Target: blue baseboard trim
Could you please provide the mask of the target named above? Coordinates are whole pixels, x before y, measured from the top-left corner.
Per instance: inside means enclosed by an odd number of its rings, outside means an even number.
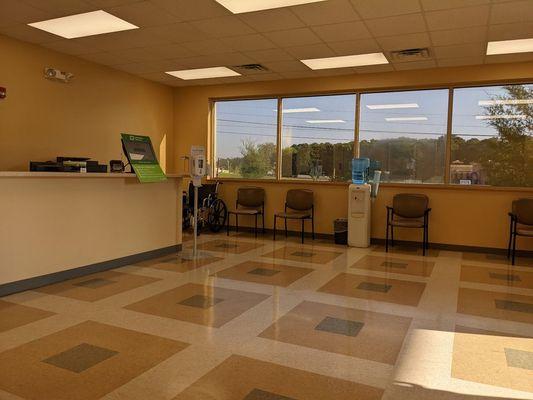
[[[79,277],[121,267],[164,256],[176,253],[182,250],[182,245],[179,244],[132,255],[115,259],[66,270],[0,285],[0,297],[20,292],[25,291]]]

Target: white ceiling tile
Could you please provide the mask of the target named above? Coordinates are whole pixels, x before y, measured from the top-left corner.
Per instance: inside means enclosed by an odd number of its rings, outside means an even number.
[[[369,38],[367,39],[353,40],[349,41],[331,42],[327,42],[327,45],[338,55],[346,55],[363,54],[379,52],[382,51],[376,40]]]
[[[331,42],[347,40],[354,40],[368,38],[372,37],[370,33],[363,22],[358,21],[316,26],[311,28],[321,39],[327,42]]]
[[[306,25],[288,9],[284,8],[279,8],[277,9],[267,10],[259,12],[246,13],[238,15],[240,19],[259,32],[267,32],[271,31],[293,29],[303,27]]]
[[[264,36],[260,34],[253,34],[249,35],[230,37],[221,40],[229,46],[239,50],[240,51],[245,51],[262,50],[276,48],[275,44],[268,39]]]
[[[304,22],[308,25],[318,25],[329,24],[360,20],[360,18],[348,0],[328,0],[328,1],[306,4],[294,7],[291,7],[292,11]]]
[[[19,40],[26,41],[26,42],[39,44],[43,43],[56,41],[62,38],[47,32],[24,25],[18,25],[0,27],[0,34],[3,34]]]
[[[382,37],[377,38],[376,40],[383,50],[389,51],[394,50],[399,50],[417,48],[422,48],[429,47],[431,43],[428,33],[424,32],[419,33],[415,33],[411,34]]]
[[[164,58],[152,52],[150,47],[146,48],[137,48],[122,50],[113,51],[112,53],[118,57],[122,59],[129,60],[134,63],[141,63],[154,61],[163,59]]]
[[[188,42],[181,44],[187,49],[200,55],[207,55],[225,53],[230,52],[234,50],[231,46],[229,46],[220,40],[216,39],[208,39],[204,40],[192,42]]]
[[[533,60],[533,51],[528,53],[510,54],[485,56],[485,63],[491,64],[494,63],[503,63],[524,62],[528,62]]]
[[[50,13],[51,18],[55,18],[69,15],[82,13],[92,11],[94,11],[98,8],[84,0],[23,0],[18,2],[29,5],[45,12]]]
[[[269,70],[282,73],[286,72],[305,71],[310,71],[309,68],[299,61],[295,60],[293,61],[286,61],[268,62],[264,64]]]
[[[133,74],[142,74],[154,72],[158,72],[158,70],[153,67],[151,63],[133,63],[129,64],[125,64],[115,65],[114,68],[126,72]]]
[[[434,11],[425,13],[425,17],[430,31],[439,30],[446,30],[477,26],[487,25],[490,11],[490,6],[484,5],[480,6],[453,9],[438,11]]]
[[[165,10],[148,1],[142,1],[134,3],[106,9],[106,11],[113,15],[133,24],[140,27],[144,27],[169,24],[177,22],[178,18],[169,13]]]
[[[19,0],[0,0],[0,16],[20,23],[30,23],[48,19],[55,17],[54,13],[47,12],[24,3]]]
[[[374,65],[368,66],[354,67],[353,70],[358,73],[375,73],[390,72],[395,70],[391,64],[385,64],[383,65]]]
[[[433,53],[437,59],[447,58],[470,57],[483,57],[486,53],[486,43],[471,43],[467,44],[433,47]]]
[[[391,17],[369,20],[365,21],[368,28],[375,37],[382,37],[412,33],[421,32],[426,32],[426,25],[422,14],[418,13],[417,14],[413,14]]]
[[[180,44],[170,44],[164,45],[152,46],[148,48],[150,52],[156,55],[157,57],[167,59],[172,59],[190,57],[198,55],[199,54],[187,48]]]
[[[490,24],[496,24],[518,22],[526,22],[533,21],[533,0],[524,0],[522,1],[516,1],[507,3],[495,4],[493,5],[490,19]]]
[[[44,47],[63,53],[72,55],[76,55],[89,54],[99,52],[99,49],[84,45],[83,43],[78,41],[75,39],[62,39],[57,41],[46,43],[40,44]]]
[[[129,60],[124,60],[113,54],[106,52],[98,52],[100,53],[88,54],[80,55],[79,57],[89,61],[105,65],[111,66],[123,64],[129,62]]]
[[[426,11],[431,11],[448,9],[466,7],[473,6],[490,4],[490,0],[421,0],[422,7]]]
[[[235,53],[229,53],[217,54],[206,56],[200,56],[181,59],[177,60],[188,68],[200,68],[216,66],[225,66],[229,67],[233,66],[253,63],[252,59],[241,53],[233,52]]]
[[[449,30],[431,31],[430,34],[433,45],[438,46],[442,46],[460,44],[482,42],[487,40],[487,30],[486,26],[481,26],[477,27],[472,27],[460,29]]]
[[[462,57],[442,59],[437,59],[437,65],[440,67],[451,67],[455,66],[474,65],[482,65],[484,62],[484,56],[473,56],[471,57]]]
[[[235,16],[225,16],[216,18],[201,20],[192,22],[191,24],[203,32],[213,37],[219,38],[231,36],[245,35],[254,33],[254,30]]]
[[[427,69],[434,68],[438,67],[436,61],[432,60],[425,60],[423,61],[404,62],[393,64],[394,69],[398,71],[408,70],[419,69]]]
[[[336,55],[332,49],[325,44],[315,44],[311,45],[299,46],[285,48],[285,50],[295,58],[299,60],[305,59],[320,58],[331,57]]]
[[[487,40],[490,41],[508,40],[517,39],[522,39],[529,38],[533,37],[533,22],[525,22],[521,23],[501,24],[493,25],[489,25],[488,32],[488,36]]]
[[[139,2],[144,0],[84,0],[88,3],[100,9],[112,7]]]
[[[393,1],[387,0],[351,0],[355,8],[362,18],[366,19],[379,18],[407,14],[416,13],[421,11],[419,1],[417,0],[397,0]]]
[[[164,84],[171,85],[175,83],[175,81],[183,81],[178,79],[174,77],[169,75],[164,72],[154,72],[152,73],[140,74],[140,78],[141,77],[145,79]]]
[[[293,58],[292,56],[282,49],[277,48],[275,49],[271,49],[250,51],[246,51],[245,54],[257,62],[280,61],[292,60]]]
[[[352,68],[336,68],[334,69],[315,70],[314,72],[314,76],[321,77],[341,76],[346,75],[353,75],[357,72]]]
[[[281,74],[276,73],[261,73],[263,74],[258,74],[250,76],[253,81],[266,81],[279,80],[284,78],[280,75]]]
[[[140,47],[154,46],[154,45],[170,43],[169,41],[155,35],[149,31],[144,29],[136,29],[134,30],[125,31],[93,36],[83,38],[86,44],[104,51],[119,50]]]
[[[296,29],[281,31],[271,32],[265,33],[265,36],[277,45],[281,47],[288,47],[311,44],[317,43],[321,43],[321,39],[308,28],[300,28]]]
[[[231,12],[214,0],[150,0],[151,2],[160,7],[165,9],[176,17],[181,21],[188,21],[219,17],[229,15],[233,15]]]
[[[290,71],[280,72],[280,74],[283,78],[288,79],[296,79],[311,78],[316,76],[316,74],[311,70],[307,70],[305,71]]]
[[[179,43],[209,39],[209,36],[188,22],[183,22],[181,23],[177,23],[166,25],[144,28],[144,30],[168,41],[174,43]]]

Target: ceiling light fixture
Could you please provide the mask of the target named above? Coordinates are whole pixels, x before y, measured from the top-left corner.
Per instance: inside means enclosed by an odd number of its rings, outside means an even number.
[[[326,0],[215,0],[234,14],[257,11],[269,9],[279,8],[298,5],[305,4],[321,2]]]
[[[426,117],[389,117],[384,119],[389,122],[394,121],[426,121],[429,119]]]
[[[503,100],[482,100],[478,101],[478,105],[481,106],[504,105],[508,105],[527,104],[533,104],[533,99],[507,99]]]
[[[314,112],[318,112],[321,110],[315,107],[310,107],[308,108],[301,108],[283,109],[282,112],[285,113],[301,113]]]
[[[494,41],[488,42],[486,54],[488,55],[509,54],[516,53],[533,52],[533,38],[529,38],[527,39],[508,40],[500,41]]]
[[[237,76],[242,75],[226,67],[212,67],[208,68],[192,69],[187,70],[171,71],[165,72],[168,74],[181,79],[185,80],[206,79],[224,77]]]
[[[321,124],[338,123],[343,123],[347,122],[345,120],[337,119],[335,120],[309,120],[305,121],[308,123],[315,124]]]
[[[363,54],[343,56],[323,58],[299,60],[313,70],[329,69],[336,68],[341,68],[363,66],[383,64],[387,64],[388,60],[383,53],[371,53],[367,54]]]
[[[384,104],[368,105],[366,106],[367,108],[372,110],[383,109],[396,109],[415,108],[419,108],[419,105],[416,103],[400,103],[396,104]]]
[[[79,14],[42,21],[28,24],[29,26],[63,37],[69,39],[89,36],[135,29],[139,27],[101,10],[96,11]]]
[[[475,116],[476,121],[477,120],[486,120],[505,119],[525,119],[527,115],[521,114],[512,115],[508,114],[503,114],[501,115],[479,115]]]

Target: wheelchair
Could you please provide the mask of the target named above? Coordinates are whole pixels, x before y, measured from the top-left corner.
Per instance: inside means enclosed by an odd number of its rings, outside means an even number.
[[[223,200],[218,198],[218,188],[221,183],[217,181],[216,183],[202,184],[198,189],[198,236],[202,230],[208,228],[212,233],[217,233],[225,226],[228,212],[227,207]],[[183,193],[183,230],[189,229],[193,226],[194,206],[194,186],[190,181],[188,191]]]

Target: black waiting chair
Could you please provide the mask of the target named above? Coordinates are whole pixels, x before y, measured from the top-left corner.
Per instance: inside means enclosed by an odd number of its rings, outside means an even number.
[[[419,228],[423,229],[423,253],[424,257],[429,246],[428,228],[429,226],[429,213],[432,209],[428,207],[429,203],[429,198],[423,194],[418,194],[403,193],[393,196],[393,207],[387,206],[386,244],[386,252],[388,252],[389,242],[389,230],[390,228],[391,246],[394,246],[394,227],[411,228]]]
[[[512,265],[515,265],[516,241],[517,236],[533,237],[533,198],[522,198],[512,202],[512,211],[508,214],[510,217],[510,233],[508,247],[507,257],[512,259]]]
[[[286,197],[284,212],[279,212],[274,214],[274,229],[273,238],[275,241],[276,229],[276,222],[277,218],[283,218],[285,223],[285,237],[288,237],[287,221],[288,219],[297,220],[301,220],[301,240],[304,244],[304,224],[305,220],[310,220],[312,229],[312,239],[315,240],[314,225],[314,198],[313,191],[306,189],[292,189],[287,192]]]
[[[255,218],[255,237],[257,237],[258,221],[258,217],[262,216],[262,232],[265,232],[264,210],[265,196],[265,192],[264,188],[248,186],[239,188],[237,192],[236,208],[232,211],[228,211],[227,226],[227,235],[229,235],[230,219],[231,214],[235,215],[236,225],[236,231],[238,232],[239,225],[238,220],[239,215],[254,216]]]

